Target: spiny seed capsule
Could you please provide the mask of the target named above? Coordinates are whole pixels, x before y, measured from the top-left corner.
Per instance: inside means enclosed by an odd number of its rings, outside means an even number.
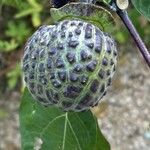
[[[107,34],[103,32],[97,27],[90,23],[79,20],[65,20],[60,22],[56,25],[44,26],[40,27],[32,36],[25,46],[25,50],[24,55],[22,62],[23,70],[25,77],[25,81],[28,88],[34,98],[45,106],[50,105],[54,105],[66,111],[82,111],[94,106],[98,103],[101,98],[105,95],[107,88],[111,83],[114,72],[114,68],[116,68],[116,61],[117,54],[116,45],[112,37]]]

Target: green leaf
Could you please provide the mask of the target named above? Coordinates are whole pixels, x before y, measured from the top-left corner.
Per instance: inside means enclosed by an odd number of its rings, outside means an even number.
[[[136,9],[149,20],[150,20],[150,0],[132,0],[132,2]]]
[[[14,7],[18,7],[20,5],[21,1],[22,0],[0,0],[0,4],[2,5],[6,5]]]
[[[20,108],[20,125],[22,145],[22,149],[25,150],[32,150],[38,147],[41,150],[110,150],[110,148],[109,144],[104,137],[100,131],[98,127],[98,125],[96,119],[91,112],[92,111],[86,111],[78,113],[72,112],[65,112],[61,110],[58,108],[50,106],[49,107],[45,107],[40,104],[33,99],[27,89],[25,89],[22,99],[22,102]]]
[[[85,3],[70,3],[58,9],[54,8],[51,8],[51,15],[55,23],[56,22],[66,19],[71,19],[76,18],[90,22],[94,24],[102,30],[108,30],[108,27],[110,30],[110,25],[114,26],[114,19],[112,15],[109,11],[102,7],[91,4]]]
[[[16,49],[19,45],[14,39],[9,40],[11,41],[4,41],[0,40],[0,52],[10,52]]]
[[[19,19],[20,18],[25,17],[30,15],[31,17],[32,22],[34,27],[36,27],[40,25],[41,25],[41,17],[40,13],[43,11],[43,7],[42,4],[37,2],[37,0],[27,0],[27,2],[28,6],[25,7],[18,12],[15,16],[15,18]]]
[[[15,19],[16,17],[17,19],[20,18],[25,17],[35,12],[35,9],[33,8],[29,8],[25,10],[23,10],[15,15]]]
[[[28,5],[26,1],[18,0],[0,0],[0,9],[5,6],[9,6],[14,8],[18,10],[23,10],[21,9],[28,6]]]
[[[31,29],[28,27],[26,22],[22,21],[13,21],[11,20],[7,23],[7,27],[5,31],[6,36],[16,40],[18,43],[18,44],[22,44],[30,34],[31,33]]]
[[[42,25],[41,24],[40,14],[38,13],[33,13],[32,18],[32,22],[35,27]]]

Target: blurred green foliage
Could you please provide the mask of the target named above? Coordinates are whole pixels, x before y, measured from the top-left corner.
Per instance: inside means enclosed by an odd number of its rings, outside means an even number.
[[[9,62],[9,66],[10,65],[15,63],[17,65],[15,65],[5,73],[5,75],[7,79],[7,84],[11,90],[12,89],[15,88],[17,84],[18,80],[21,75],[21,70],[18,63],[17,63],[21,57],[22,51],[26,41],[29,36],[31,36],[36,29],[43,24],[50,24],[51,22],[50,12],[49,11],[50,7],[49,0],[24,0],[26,1],[20,0],[0,0],[0,54],[1,54],[6,57],[6,63],[8,62],[7,60],[7,56],[9,56],[13,53],[11,61],[13,60],[15,62]],[[133,8],[129,8],[129,14],[131,17],[137,29],[148,47],[150,46],[150,40],[149,36],[150,34],[150,23],[143,17]],[[132,40],[128,32],[117,16],[116,18],[117,26],[113,28],[114,32],[112,32],[119,46],[124,47],[125,51],[128,44],[133,44]],[[12,58],[14,57],[15,55],[17,59]],[[19,54],[19,57],[16,56]],[[10,67],[6,65],[8,68]],[[1,81],[1,77],[0,75],[0,79]],[[1,69],[0,72],[2,71]]]
[[[7,85],[6,83],[2,84],[0,81],[0,86],[4,86],[9,87],[10,90],[16,88],[17,83],[21,81],[22,80],[19,80],[21,76],[21,72],[20,63],[19,64],[17,63],[19,58],[21,58],[22,50],[28,37],[32,35],[35,30],[43,23],[44,24],[48,24],[50,20],[49,17],[50,17],[49,10],[50,8],[49,1],[45,0],[42,1],[38,0],[28,0],[24,1],[20,0],[0,0],[0,53],[5,57],[6,55],[6,64],[8,64],[9,65],[1,70],[0,71],[0,76],[2,71],[6,72],[5,73],[5,74],[2,74],[3,77],[5,75],[7,80]],[[11,59],[7,60],[7,57],[11,55],[12,53],[14,54]],[[16,55],[16,58],[12,58]],[[13,65],[13,67],[9,66]],[[14,65],[15,62],[16,65]]]
[[[8,83],[9,88],[12,89],[15,87],[20,77],[21,73],[21,67],[20,63],[17,63],[15,67],[16,68],[14,68],[7,73]]]

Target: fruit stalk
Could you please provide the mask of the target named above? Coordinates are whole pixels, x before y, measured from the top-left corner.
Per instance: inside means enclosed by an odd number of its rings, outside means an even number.
[[[127,28],[134,40],[136,44],[143,56],[145,60],[149,67],[150,67],[150,52],[149,54],[148,50],[145,45],[137,31],[134,26],[127,13],[127,11],[118,9],[116,12],[119,16]]]

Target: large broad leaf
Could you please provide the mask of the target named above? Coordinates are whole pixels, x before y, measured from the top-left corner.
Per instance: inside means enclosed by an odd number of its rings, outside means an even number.
[[[136,9],[142,14],[150,20],[150,0],[132,0],[132,2]]]
[[[78,113],[72,112],[64,112],[61,110],[57,108],[53,107],[45,107],[40,104],[33,99],[27,89],[26,89],[22,98],[22,101],[20,109],[20,125],[22,145],[22,149],[25,150],[32,150],[36,149],[47,150],[110,150],[110,147],[108,143],[100,131],[98,127],[98,125],[96,119],[91,112],[92,111],[87,111]]]
[[[64,6],[58,9],[56,8],[51,8],[50,13],[51,11],[51,15],[55,23],[56,22],[66,19],[74,19],[72,18],[81,19],[90,22],[93,24],[94,24],[102,30],[106,31],[110,31],[110,28],[113,27],[114,27],[115,21],[114,23],[114,19],[111,13],[106,9],[100,6],[92,5],[94,4],[83,3],[77,2],[79,3],[71,3],[67,4]]]

